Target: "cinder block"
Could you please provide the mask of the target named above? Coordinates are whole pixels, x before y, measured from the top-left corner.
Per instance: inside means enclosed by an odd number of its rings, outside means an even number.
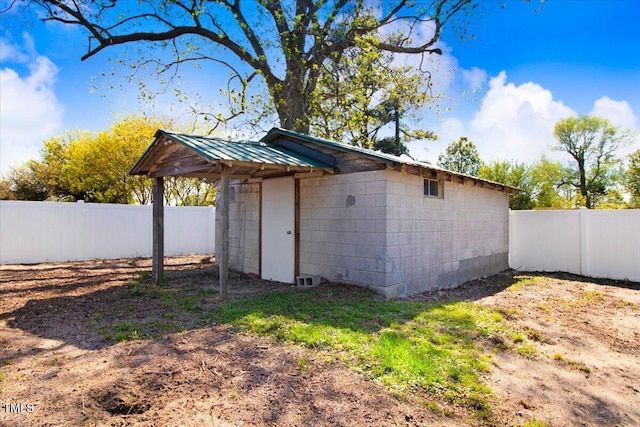
[[[321,279],[319,275],[301,275],[296,277],[296,283],[298,287],[312,287],[320,285]]]

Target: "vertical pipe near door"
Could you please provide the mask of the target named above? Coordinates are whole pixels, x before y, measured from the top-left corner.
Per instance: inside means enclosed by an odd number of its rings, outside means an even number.
[[[227,297],[228,289],[228,274],[229,252],[229,188],[231,168],[223,164],[221,167],[221,182],[219,190],[221,191],[220,201],[222,206],[220,206],[221,223],[220,238],[221,239],[220,246],[219,274],[220,290],[220,297],[223,299]]]
[[[164,262],[164,211],[163,207],[164,203],[164,186],[163,177],[155,177],[153,180],[153,206],[152,210],[153,224],[152,269],[152,275],[153,283],[157,285],[161,282],[163,274]]]

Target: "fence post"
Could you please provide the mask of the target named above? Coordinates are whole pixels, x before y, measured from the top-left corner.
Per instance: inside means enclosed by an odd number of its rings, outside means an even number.
[[[589,210],[585,207],[581,207],[579,210],[579,219],[580,241],[580,274],[585,276],[589,276],[590,267],[589,269],[588,246],[589,245],[588,238],[588,220]]]

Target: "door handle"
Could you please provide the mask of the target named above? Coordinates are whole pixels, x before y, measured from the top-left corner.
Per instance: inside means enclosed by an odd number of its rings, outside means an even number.
[[[293,231],[289,230],[285,233],[289,235],[293,233],[291,232]]]

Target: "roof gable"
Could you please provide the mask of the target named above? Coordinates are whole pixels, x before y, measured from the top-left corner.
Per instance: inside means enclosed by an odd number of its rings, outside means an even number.
[[[220,175],[222,163],[235,169],[231,176],[242,177],[265,176],[272,174],[321,170],[328,172],[334,172],[331,165],[280,146],[266,144],[260,141],[242,141],[188,134],[174,133],[160,130],[156,133],[154,141],[131,169],[130,174],[135,175],[164,176],[190,176],[199,177]]]

